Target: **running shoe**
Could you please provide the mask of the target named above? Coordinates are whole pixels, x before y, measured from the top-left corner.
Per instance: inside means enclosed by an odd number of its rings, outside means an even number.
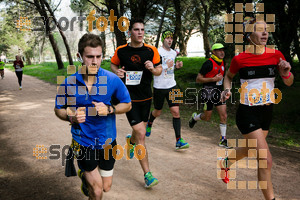
[[[152,127],[147,125],[149,124],[147,122],[146,131],[146,135],[148,138],[151,134],[151,131]]]
[[[224,171],[224,174],[225,172],[224,177],[221,172],[221,178],[223,182],[227,184],[229,181],[229,175],[228,171],[231,169],[228,167],[228,157],[224,158],[222,158],[221,161],[221,170]],[[223,177],[225,178],[222,178]]]
[[[127,151],[127,155],[131,160],[134,156],[134,151],[136,144],[134,144],[134,145],[130,143],[130,140],[131,136],[129,133],[126,137],[126,141],[128,146]]]
[[[195,124],[197,121],[195,120],[194,119],[195,116],[197,116],[197,114],[198,113],[194,112],[191,117],[189,121],[189,127],[192,128],[193,128]]]
[[[82,170],[80,168],[78,171],[78,175],[82,182],[81,186],[81,190],[84,195],[88,197],[89,195],[88,187],[87,182],[85,178]]]
[[[144,177],[145,182],[145,186],[146,188],[150,188],[158,184],[158,180],[155,178],[153,176],[151,172],[147,172]]]
[[[219,143],[219,146],[222,147],[226,148],[230,148],[232,147],[228,147],[227,143],[227,139],[221,139]]]
[[[20,85],[19,90],[22,90],[22,86],[21,87]]]
[[[179,149],[184,149],[189,148],[189,144],[186,142],[181,138],[176,142],[176,150]]]

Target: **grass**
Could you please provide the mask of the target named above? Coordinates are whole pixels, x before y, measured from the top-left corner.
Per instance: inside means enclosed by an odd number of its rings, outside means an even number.
[[[298,102],[300,98],[300,63],[297,61],[292,64],[295,79],[294,83],[290,88],[283,85],[281,80],[276,81],[277,86],[281,91],[283,95],[282,101],[277,105],[274,106],[273,120],[268,139],[270,143],[280,146],[289,147],[300,147],[300,106]],[[202,65],[207,59],[196,57],[194,58],[180,57],[177,59],[183,61],[184,65],[181,69],[175,71],[175,75],[178,86],[185,97],[187,88],[195,88],[198,92],[202,85],[195,83],[196,77]],[[56,63],[43,63],[41,64],[24,66],[24,74],[34,76],[52,84],[57,84],[57,76],[67,76],[67,69],[68,63],[64,63],[65,68],[61,70],[57,70],[57,66]],[[184,104],[181,105],[180,110],[181,117],[184,122],[187,122],[193,112],[198,112],[202,111],[202,106],[198,111],[196,103],[190,105]],[[228,123],[229,127],[235,127],[235,115],[237,107],[237,104],[227,103],[228,119]],[[218,127],[219,119],[217,112],[214,110],[212,117],[211,122],[205,124],[205,128],[214,127]],[[168,108],[167,104],[164,104],[162,117],[170,119],[171,115]],[[101,67],[110,71],[110,60],[104,60]],[[14,69],[11,65],[6,65],[6,68]],[[236,78],[233,80],[237,83],[240,81]],[[79,62],[75,62],[75,66],[79,66]]]

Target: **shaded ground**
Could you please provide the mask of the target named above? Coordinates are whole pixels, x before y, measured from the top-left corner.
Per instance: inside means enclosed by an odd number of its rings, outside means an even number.
[[[64,170],[61,159],[57,160],[38,160],[33,155],[33,150],[38,144],[48,147],[52,144],[58,144],[61,148],[71,142],[70,128],[67,122],[58,120],[53,112],[56,87],[29,76],[23,76],[23,90],[19,90],[15,74],[6,70],[6,78],[0,81],[0,195],[0,199],[86,199],[79,189],[81,183],[79,178],[75,177],[68,178],[64,176]],[[175,141],[171,120],[157,119],[154,124],[153,133],[146,143],[148,148],[151,172],[160,180],[160,184],[149,190],[144,189],[143,173],[136,159],[128,161],[125,157],[115,163],[114,180],[112,190],[104,195],[104,199],[190,199],[263,199],[261,192],[257,189],[252,190],[244,189],[229,190],[217,177],[216,159],[217,155],[218,127],[212,127],[208,124],[198,124],[192,129],[183,128],[182,135],[191,145],[190,149],[178,152],[174,151]],[[276,199],[300,199],[299,185],[300,165],[299,152],[271,146],[271,150],[273,157],[273,182],[276,193]],[[131,130],[125,116],[120,115],[117,122],[118,130],[118,143],[124,147],[125,143],[124,138]],[[257,181],[255,169],[237,169],[237,181]],[[237,132],[236,127],[230,127],[228,132]],[[187,119],[183,119],[182,123],[187,123]],[[49,156],[49,152],[41,156]]]

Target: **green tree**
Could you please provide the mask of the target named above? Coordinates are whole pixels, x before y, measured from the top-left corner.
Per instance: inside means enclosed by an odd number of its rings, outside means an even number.
[[[275,43],[278,48],[284,55],[287,60],[290,61],[292,60],[291,54],[295,54],[300,58],[299,36],[300,36],[300,0],[281,0],[279,1],[263,0],[266,15],[267,14],[275,14],[275,32],[272,33]]]

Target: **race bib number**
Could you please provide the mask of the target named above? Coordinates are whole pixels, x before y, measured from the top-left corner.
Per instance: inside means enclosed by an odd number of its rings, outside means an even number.
[[[142,77],[143,71],[127,71],[126,74],[126,80],[125,84],[128,85],[139,85]]]
[[[223,77],[220,81],[216,82],[216,85],[222,85],[223,83]]]
[[[168,79],[173,78],[174,72],[173,67],[169,68],[168,68],[164,70],[164,78]]]
[[[20,69],[20,65],[16,65],[16,69]]]
[[[264,96],[261,94],[258,96],[257,97],[255,93],[249,96],[248,97],[249,106],[253,106],[262,105],[269,103],[271,103],[270,94],[271,93],[266,93]]]

